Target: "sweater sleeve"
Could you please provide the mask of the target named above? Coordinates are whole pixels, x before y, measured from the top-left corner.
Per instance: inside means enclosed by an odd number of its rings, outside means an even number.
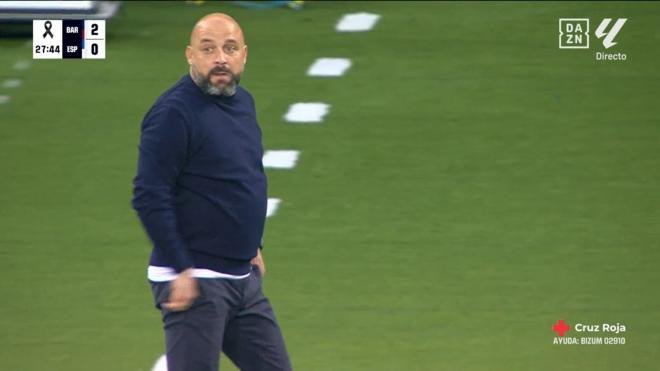
[[[183,114],[174,108],[161,106],[148,113],[142,124],[137,170],[137,174],[134,180],[134,186],[132,204],[153,244],[155,249],[160,249],[174,264],[174,269],[179,272],[191,267],[193,263],[177,227],[177,220],[174,202],[176,180],[184,166],[186,160],[188,147],[188,132]]]

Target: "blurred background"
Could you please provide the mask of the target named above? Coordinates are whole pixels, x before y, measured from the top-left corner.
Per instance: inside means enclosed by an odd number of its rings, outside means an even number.
[[[304,371],[463,370],[658,370],[660,341],[659,248],[660,227],[660,71],[660,3],[648,2],[469,2],[154,2],[124,1],[80,17],[106,17],[106,60],[32,60],[32,21],[2,11],[0,33],[0,371],[149,371],[164,349],[159,312],[154,309],[145,273],[151,246],[130,204],[141,119],[158,96],[188,71],[184,53],[194,21],[210,12],[227,12],[243,26],[250,55],[241,84],[254,95],[266,150],[300,150],[297,166],[291,170],[268,169],[270,197],[281,199],[277,212],[267,220],[264,255],[269,272],[263,283],[279,318],[295,369]],[[626,345],[554,346],[552,326],[561,318],[569,324],[625,324]],[[558,18],[590,18],[591,49],[559,50]],[[283,118],[291,103],[323,102],[331,108],[320,124],[290,124]],[[322,57],[351,59],[352,65],[341,77],[316,77],[305,74],[312,63]],[[370,32],[337,32],[336,25],[343,15],[364,12],[381,16]],[[629,19],[616,37],[617,45],[607,50],[593,32],[601,19]],[[596,61],[596,51],[626,53],[626,61]],[[224,357],[222,370],[236,370]]]

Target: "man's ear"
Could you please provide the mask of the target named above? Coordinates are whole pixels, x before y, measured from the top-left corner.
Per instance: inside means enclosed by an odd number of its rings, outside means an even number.
[[[187,61],[189,65],[192,65],[192,48],[191,46],[187,46],[185,50],[185,53]]]
[[[245,51],[244,56],[244,66],[247,63],[248,49],[247,45],[245,45],[244,48]]]

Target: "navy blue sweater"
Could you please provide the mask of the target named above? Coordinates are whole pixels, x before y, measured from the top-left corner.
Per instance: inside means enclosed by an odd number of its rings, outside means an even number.
[[[154,246],[149,265],[172,267],[178,272],[191,267],[211,269],[219,272],[238,275],[248,273],[250,269],[249,261],[255,256],[263,234],[267,201],[267,182],[262,163],[263,149],[252,96],[240,86],[234,96],[215,98],[202,92],[187,74],[160,97],[145,116],[142,125],[137,172],[134,182],[133,204]]]

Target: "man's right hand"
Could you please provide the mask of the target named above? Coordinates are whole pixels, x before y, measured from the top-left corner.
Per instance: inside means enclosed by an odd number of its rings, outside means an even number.
[[[193,268],[191,268],[181,272],[177,277],[177,278],[170,283],[170,295],[168,301],[162,304],[165,309],[172,311],[185,311],[191,306],[199,294],[197,280],[192,275]]]

